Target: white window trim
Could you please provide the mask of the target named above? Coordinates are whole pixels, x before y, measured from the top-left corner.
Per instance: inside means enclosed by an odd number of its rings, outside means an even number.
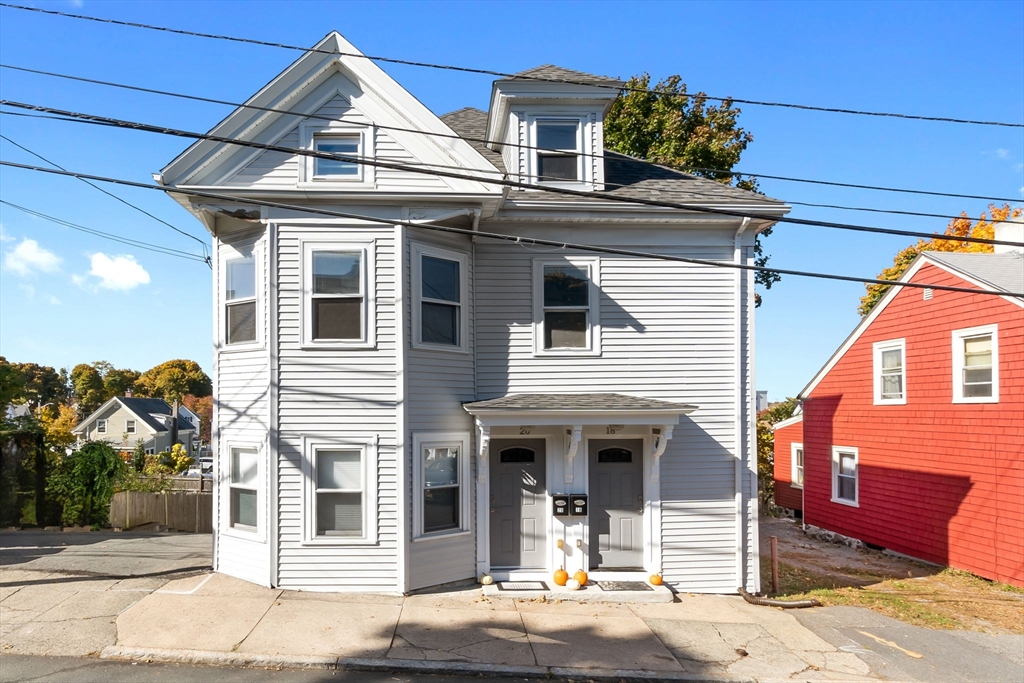
[[[301,267],[301,307],[302,349],[374,349],[376,344],[376,317],[375,240],[301,240],[300,245],[302,258]],[[312,256],[314,251],[361,251],[362,257],[361,281],[360,285],[363,297],[362,322],[362,338],[355,340],[314,340],[312,332],[312,309],[313,269]]]
[[[137,421],[133,419],[126,419],[126,434],[137,434]]]
[[[418,432],[413,434],[413,543],[470,534],[472,530],[472,510],[471,501],[474,491],[470,468],[471,456],[469,449],[470,437],[469,432]],[[427,447],[451,447],[456,445],[460,450],[459,474],[460,500],[460,528],[427,533],[423,532],[423,506],[424,502],[423,491],[424,480],[422,450]]]
[[[323,122],[316,124],[302,122],[299,126],[300,145],[303,150],[314,151],[316,138],[359,136],[359,146],[356,155],[370,160],[374,159],[375,139],[375,130],[373,126],[339,122]],[[367,164],[357,164],[357,174],[353,176],[315,176],[315,156],[304,156],[300,162],[299,169],[298,187],[308,189],[344,186],[373,187],[375,183],[375,167]]]
[[[805,474],[806,470],[806,452],[803,447],[803,443],[791,443],[791,476],[790,483],[791,487],[801,489],[804,487],[803,483],[797,483],[797,476],[798,468],[802,469]],[[797,462],[797,450],[804,452],[804,465],[800,468]]]
[[[413,299],[412,316],[412,348],[468,353],[469,322],[468,281],[468,254],[419,243],[412,242],[412,295]],[[455,346],[422,342],[421,306],[422,302],[422,259],[423,255],[459,262],[460,286],[459,344]]]
[[[261,295],[263,286],[262,255],[257,242],[253,241],[239,245],[221,245],[225,253],[219,257],[219,290],[217,297],[220,303],[219,312],[220,324],[219,337],[221,345],[220,352],[225,353],[250,351],[263,349],[264,316],[261,306],[263,299]],[[229,304],[245,303],[249,301],[255,302],[256,318],[255,339],[250,342],[243,342],[228,344],[228,323],[227,308]],[[229,262],[251,256],[254,260],[254,296],[227,300],[227,270]]]
[[[105,435],[107,433],[108,419],[98,419],[96,422],[96,434],[101,434]]]
[[[873,343],[873,405],[905,405],[907,401],[907,359],[905,338],[897,339]],[[882,352],[887,350],[898,349],[901,353],[901,380],[902,394],[900,398],[888,399],[882,397],[883,384],[882,379]]]
[[[600,259],[595,257],[573,257],[553,259],[548,258],[534,259],[533,264],[533,320],[534,356],[594,357],[601,355],[600,286]],[[543,274],[545,266],[568,265],[588,268],[590,275],[588,344],[583,348],[559,349],[544,349],[544,297]]]
[[[264,506],[267,498],[267,490],[264,482],[266,450],[263,444],[258,442],[232,440],[224,443],[224,451],[222,455],[224,466],[218,468],[222,478],[223,519],[220,531],[224,535],[251,541],[263,542],[266,538],[266,522]],[[231,457],[233,449],[255,449],[257,456],[257,475],[256,482],[257,504],[257,525],[255,529],[251,529],[241,526],[237,527],[231,525],[231,491],[232,487],[231,476]]]
[[[831,466],[832,472],[831,502],[854,507],[859,507],[859,482],[860,478],[859,465],[859,452],[857,447],[832,446],[832,462]],[[852,501],[847,499],[839,498],[838,493],[839,461],[840,453],[848,455],[853,455],[855,467],[854,484],[854,498]]]
[[[376,545],[378,541],[378,436],[312,436],[303,437],[303,449],[302,468],[304,484],[302,507],[303,546],[357,546]],[[319,450],[359,450],[361,454],[363,489],[363,533],[361,537],[336,536],[318,536],[316,532],[317,513],[316,506],[316,455]]]
[[[530,149],[527,155],[528,165],[527,172],[530,183],[538,185],[578,189],[582,186],[589,185],[593,183],[590,171],[590,165],[585,162],[592,151],[587,148],[587,136],[588,116],[584,115],[564,113],[538,113],[527,117],[527,123]],[[547,122],[570,122],[577,123],[577,181],[557,181],[543,180],[539,178],[538,143],[537,124]]]
[[[977,327],[954,330],[952,334],[952,403],[999,403],[999,365],[998,342],[998,324],[992,324]],[[990,334],[992,341],[992,395],[988,397],[967,397],[963,395],[964,343],[965,338]]]

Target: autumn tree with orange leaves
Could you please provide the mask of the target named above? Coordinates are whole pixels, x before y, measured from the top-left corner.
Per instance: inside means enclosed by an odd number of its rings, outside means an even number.
[[[954,252],[993,253],[993,246],[989,244],[932,238],[928,240],[921,239],[917,243],[902,250],[894,256],[893,265],[879,273],[878,279],[892,281],[899,279],[918,255],[925,251]],[[1011,209],[1008,203],[1000,208],[992,204],[975,222],[964,212],[949,223],[943,235],[947,237],[968,237],[986,239],[994,239],[995,224],[1022,215],[1022,208]],[[889,285],[866,283],[867,294],[860,299],[858,311],[862,316],[867,315],[882,298],[891,286]]]

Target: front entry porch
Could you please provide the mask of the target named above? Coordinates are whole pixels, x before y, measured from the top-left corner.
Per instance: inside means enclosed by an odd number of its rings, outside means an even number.
[[[659,462],[680,416],[697,409],[692,406],[614,394],[547,394],[513,396],[467,404],[464,408],[475,417],[479,431],[476,488],[477,572],[492,577],[496,584],[485,587],[485,592],[535,598],[639,602],[672,599],[668,588],[645,585],[650,575],[661,572],[661,503]],[[572,591],[553,585],[553,572],[562,567],[571,575],[580,570],[587,572],[590,580],[584,590]],[[511,593],[497,584],[506,581],[543,581],[546,585]],[[636,591],[620,590],[611,582],[644,582]]]

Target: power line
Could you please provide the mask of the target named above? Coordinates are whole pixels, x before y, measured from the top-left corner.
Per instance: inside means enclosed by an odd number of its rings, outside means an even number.
[[[334,121],[334,118],[312,114],[302,114],[288,110],[201,96],[180,93],[58,73],[0,63],[0,68],[9,69],[57,78],[188,100],[287,115],[314,120]],[[866,190],[991,201],[1013,202],[1018,200],[1003,198],[993,198],[974,195],[870,185],[772,175],[748,171],[737,171],[689,166],[672,166],[672,170],[693,171],[735,177],[747,176],[788,182],[814,184]],[[427,136],[461,140],[489,145],[508,143],[478,137],[444,133],[397,126],[392,126],[374,123],[374,127],[384,130],[412,133]],[[802,204],[809,206],[818,206],[843,210],[870,211],[929,217],[958,218],[953,216],[901,211],[892,211],[835,205],[822,205]],[[523,144],[515,144],[518,148],[530,150],[543,150],[544,148]],[[605,157],[599,154],[581,152],[577,155],[584,158]],[[523,177],[540,177],[514,174]],[[501,175],[501,170],[493,172]],[[795,205],[800,202],[788,202]]]
[[[197,255],[163,246],[130,239],[86,227],[33,210],[0,198],[0,203],[28,214],[54,223],[63,226],[99,237],[131,246],[183,259],[207,263],[207,259]]]
[[[207,246],[205,242],[194,236],[180,229],[136,205],[98,186],[87,180],[79,179],[86,184],[92,187],[98,191],[163,224],[173,230],[201,244],[203,248],[204,258],[212,268],[212,262],[207,255]],[[0,133],[0,138],[21,149],[31,155],[61,170],[67,170],[58,164],[33,151]]]
[[[298,46],[276,42],[178,29],[148,24],[103,18],[0,2],[1,7],[88,21],[170,33],[174,34],[285,49],[295,51],[319,53],[365,59],[373,61],[514,79],[581,85],[627,92],[651,93],[686,98],[702,98],[716,101],[830,113],[941,122],[1019,128],[1024,128],[1024,123],[1014,123],[871,111],[757,100],[712,96],[702,93],[696,95],[666,92],[654,89],[629,86],[616,79],[600,80],[545,77],[532,75],[514,74],[491,70],[352,53]]]
[[[399,170],[420,174],[437,176],[522,189],[536,190],[539,186],[507,179],[486,178],[443,170],[431,170],[349,154],[340,154],[300,149],[242,140],[209,134],[203,134],[137,122],[104,117],[0,99],[0,105],[10,106],[68,117],[72,120],[98,125],[129,129],[200,140],[207,140],[290,154]],[[1020,243],[964,236],[958,237],[913,231],[777,216],[768,217],[754,212],[631,197],[549,186],[543,186],[544,191],[557,194],[648,206],[745,218],[755,218],[800,225],[951,241],[1014,246],[1024,246]]]
[[[57,175],[88,178],[92,180],[169,193],[184,193],[189,195],[237,204],[245,204],[387,225],[396,225],[511,242],[528,246],[550,246],[559,249],[567,249],[685,263],[704,266],[726,268],[756,272],[774,272],[793,276],[924,289],[1024,298],[1024,292],[1003,292],[935,284],[893,281],[816,272],[784,269],[659,254],[650,252],[559,241],[445,226],[423,224],[406,221],[349,213],[328,209],[204,191],[160,186],[101,176],[64,171],[0,160],[0,166],[4,166]]]

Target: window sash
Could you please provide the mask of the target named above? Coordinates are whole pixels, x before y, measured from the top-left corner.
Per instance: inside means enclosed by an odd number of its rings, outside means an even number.
[[[232,302],[251,300],[256,300],[256,269],[255,256],[251,254],[246,256],[228,259],[225,263],[225,301]],[[237,278],[243,280],[236,283]]]
[[[855,452],[849,451],[836,450],[833,454],[833,499],[851,503],[857,503],[859,468],[858,456]]]
[[[135,420],[126,420],[126,433],[131,434],[135,434],[137,426]]]
[[[311,249],[307,263],[309,269],[307,294],[309,298],[308,311],[310,340],[314,342],[356,342],[365,340],[367,336],[366,322],[366,295],[367,261],[365,249],[325,248]],[[325,254],[355,257],[357,266],[355,281],[358,288],[354,291],[343,291],[352,283],[340,278],[333,288],[341,291],[317,291],[318,287],[329,289],[327,281],[318,282],[317,266],[318,256]],[[355,315],[359,320],[353,321],[352,303],[359,303]]]
[[[801,448],[797,448],[794,453],[794,464],[793,483],[802,486],[804,482],[804,450]]]
[[[319,152],[355,156],[361,156],[361,135],[315,135],[313,145],[315,150]],[[359,177],[359,164],[354,162],[313,157],[314,177]]]
[[[230,494],[230,527],[247,530],[258,530],[258,512],[259,496],[257,488],[231,484],[229,488]]]
[[[103,419],[97,420],[96,427],[96,434],[107,434],[107,420]]]
[[[423,534],[427,534],[462,529],[462,471],[464,454],[461,444],[423,444],[421,448],[420,462],[421,476]],[[434,462],[444,466],[431,473],[429,469],[429,460],[433,457],[438,458]]]

